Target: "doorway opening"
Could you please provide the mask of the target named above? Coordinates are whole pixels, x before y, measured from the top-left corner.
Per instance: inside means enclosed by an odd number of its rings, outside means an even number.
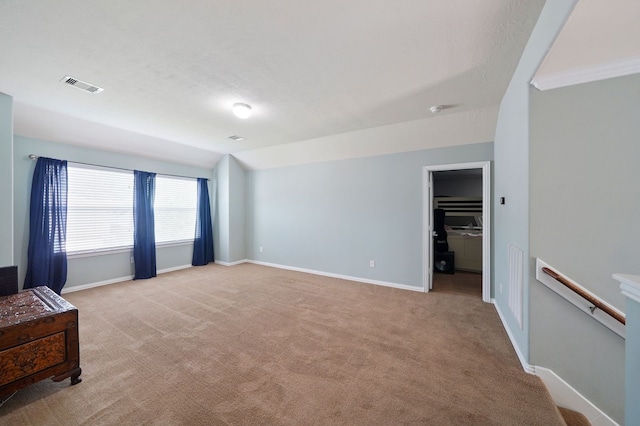
[[[490,223],[491,186],[490,161],[481,162],[428,166],[423,167],[423,239],[424,291],[428,292],[433,289],[434,274],[459,274],[460,278],[469,281],[475,281],[481,274],[482,298],[483,302],[490,302],[491,293],[490,284],[491,263],[490,242]],[[468,181],[463,190],[454,186],[461,181]],[[446,239],[441,239],[443,226],[446,231]]]

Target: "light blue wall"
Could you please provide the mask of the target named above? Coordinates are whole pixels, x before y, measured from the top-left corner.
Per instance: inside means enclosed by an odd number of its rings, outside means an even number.
[[[216,219],[214,223],[214,253],[216,262],[231,263],[245,260],[245,171],[238,161],[231,155],[224,155],[214,169],[214,175],[217,182],[216,203]]]
[[[525,255],[525,277],[529,276],[530,265],[529,246],[529,101],[530,81],[562,26],[577,0],[559,0],[546,2],[502,101],[500,108],[494,145],[495,155],[494,178],[495,182],[493,207],[494,231],[494,254],[492,260],[493,267],[494,295],[497,306],[503,314],[508,328],[521,355],[528,359],[529,347],[529,325],[528,282],[525,278],[525,291],[523,328],[519,326],[508,305],[509,298],[508,281],[508,247],[510,243],[523,250]],[[506,201],[504,205],[499,204],[500,197],[505,197]]]
[[[214,254],[215,260],[227,263],[230,262],[230,183],[229,167],[230,156],[225,154],[216,165],[214,169],[214,178],[216,182],[216,194],[214,211],[212,213],[214,216]]]
[[[0,201],[0,242],[0,267],[14,265],[13,246],[14,237],[13,232],[13,98],[0,92]]]
[[[230,262],[242,261],[246,258],[245,243],[245,177],[246,173],[244,169],[240,164],[233,156],[229,156],[229,182],[230,186],[229,199],[230,214],[229,221],[230,244],[229,255]]]
[[[14,252],[20,275],[20,287],[23,284],[27,261],[29,200],[32,176],[35,162],[27,158],[29,154],[73,161],[130,169],[136,169],[160,173],[194,177],[209,177],[213,173],[209,170],[138,157],[114,153],[22,137],[15,135],[14,140],[14,161],[15,179],[14,183],[15,199],[15,210],[14,231],[16,236],[14,244]],[[131,252],[68,259],[68,277],[65,289],[78,285],[106,281],[133,275],[132,265],[130,261]],[[192,245],[161,247],[157,248],[157,268],[161,270],[191,264]]]
[[[637,89],[640,85],[640,74],[531,94],[531,256],[540,258],[619,309],[624,311],[625,303],[612,274],[621,272],[640,275],[640,229],[638,225],[640,168],[638,164],[640,157],[640,100]],[[532,278],[530,303],[531,313],[531,363],[550,368],[613,418],[620,421],[623,413],[625,343],[622,339],[568,304]]]
[[[637,402],[640,394],[640,303],[634,300],[627,298],[626,305],[626,318],[627,322],[626,331],[628,337],[626,343],[626,359],[631,361],[626,364],[625,385],[625,416],[628,425],[633,424],[631,419],[640,420],[640,404]]]
[[[492,160],[493,143],[477,144],[362,158],[247,172],[246,189],[247,257],[258,261],[421,288],[423,284],[423,183],[422,170],[424,166]],[[375,268],[369,268],[369,260],[375,260]]]

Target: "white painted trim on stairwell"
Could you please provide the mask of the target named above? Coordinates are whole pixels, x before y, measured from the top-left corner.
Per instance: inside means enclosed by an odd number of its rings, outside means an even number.
[[[582,292],[591,296],[610,308],[610,309],[625,318],[624,313],[584,287],[552,266],[536,257],[536,280],[544,285],[590,317],[598,322],[625,340],[625,326],[601,309],[593,309],[593,304],[583,296],[570,289],[550,276],[543,272],[543,268],[548,268],[556,272],[575,286],[581,289]]]
[[[613,274],[613,278],[621,283],[620,288],[623,295],[632,300],[640,304],[640,275],[617,274]]]
[[[129,275],[108,280],[84,284],[70,287],[62,289],[61,294],[64,294],[88,289],[102,286],[126,281],[133,280],[134,275]],[[157,274],[161,274],[174,271],[185,269],[192,267],[192,265],[190,264],[167,268],[157,271]]]
[[[245,262],[259,265],[300,272],[346,280],[389,287],[420,292],[424,292],[423,287],[412,286],[377,280],[374,280],[363,278],[331,273],[309,269],[277,264],[247,259]]]
[[[518,358],[525,372],[530,374],[537,375],[541,379],[551,395],[556,405],[576,411],[581,413],[587,417],[593,426],[619,426],[618,424],[565,381],[551,370],[545,367],[535,366],[529,364],[519,348],[511,332],[499,307],[495,302],[495,298],[491,300],[502,322],[504,328],[510,340]]]
[[[576,69],[547,75],[535,76],[531,81],[531,85],[542,91],[552,89],[596,81],[639,73],[640,71],[640,56],[636,56],[604,64]]]
[[[590,422],[592,426],[619,426],[617,423],[581,394],[568,383],[550,369],[544,367],[536,366],[534,368],[535,373],[544,383],[556,404],[561,407],[567,408],[583,414]]]

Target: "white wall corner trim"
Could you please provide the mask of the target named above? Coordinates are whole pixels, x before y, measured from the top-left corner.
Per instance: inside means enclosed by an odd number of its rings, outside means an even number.
[[[388,282],[357,277],[338,274],[290,266],[264,262],[253,260],[246,260],[246,262],[259,265],[294,271],[329,277],[334,278],[363,283],[383,286],[413,291],[422,292],[424,291],[422,287],[412,286]]]
[[[568,71],[545,75],[536,75],[531,81],[531,85],[542,91],[574,85],[640,73],[640,56],[635,56],[612,62],[593,66],[575,69]]]
[[[130,275],[126,276],[120,277],[112,279],[96,282],[73,286],[62,289],[61,294],[71,293],[72,292],[79,291],[102,286],[126,281],[133,280],[134,275]],[[161,274],[174,271],[189,268],[193,265],[188,264],[159,270],[158,269],[157,274]]]
[[[630,299],[634,300],[635,302],[640,303],[640,275],[613,274],[613,278],[621,283],[620,287],[622,294]]]
[[[535,374],[535,368],[529,364],[526,358],[522,352],[517,344],[517,342],[508,326],[504,316],[500,309],[499,305],[496,302],[492,297],[491,302],[494,306],[497,312],[505,330],[510,340],[518,358],[525,372],[531,374]]]
[[[544,383],[556,404],[556,405],[582,413],[590,422],[593,426],[616,426],[618,424],[564,380],[553,371],[544,367],[534,366],[535,373]]]

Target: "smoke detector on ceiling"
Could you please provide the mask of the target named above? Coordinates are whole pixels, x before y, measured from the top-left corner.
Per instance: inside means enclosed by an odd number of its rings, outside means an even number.
[[[442,111],[445,108],[441,105],[437,105],[430,107],[430,109],[431,113],[436,114]]]
[[[230,135],[232,136],[228,136],[228,138],[233,140],[234,141],[238,142],[246,140],[244,139],[246,138],[236,135]]]
[[[104,89],[94,85],[78,79],[68,76],[64,76],[60,81],[64,83],[82,90],[87,92],[96,94],[102,92]]]

